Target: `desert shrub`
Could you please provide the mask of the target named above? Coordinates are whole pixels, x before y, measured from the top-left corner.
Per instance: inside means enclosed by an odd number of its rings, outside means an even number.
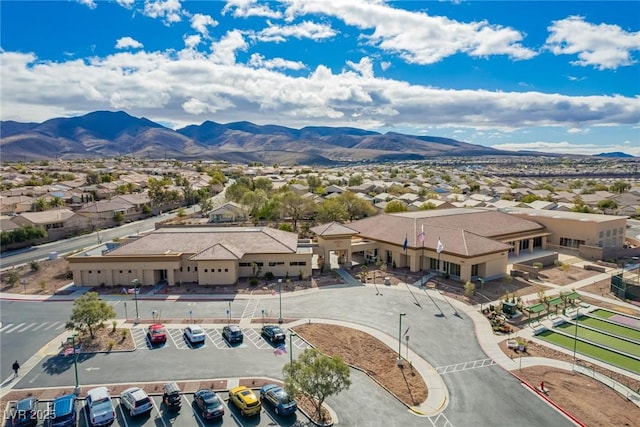
[[[30,267],[32,272],[36,272],[40,269],[40,265],[39,262],[34,260],[30,262]]]
[[[19,276],[17,272],[13,271],[10,271],[4,275],[4,281],[10,285],[10,286],[14,286],[19,280]]]

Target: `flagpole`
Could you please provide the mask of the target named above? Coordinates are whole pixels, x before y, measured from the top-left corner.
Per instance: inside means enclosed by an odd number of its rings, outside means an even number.
[[[439,289],[439,285],[440,269],[441,269],[440,262],[440,251],[441,253],[440,244],[440,237],[438,237],[438,245],[436,249],[437,251],[438,257],[437,264],[436,289],[440,290]]]
[[[422,245],[421,250],[420,267],[421,281],[421,289],[424,285],[424,281],[423,283],[424,278],[423,269],[424,247],[425,236],[424,231],[424,224],[422,224],[421,227],[421,241]]]

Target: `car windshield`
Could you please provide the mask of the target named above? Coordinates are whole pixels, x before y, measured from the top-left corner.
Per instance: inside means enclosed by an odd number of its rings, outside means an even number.
[[[198,327],[192,327],[191,330],[192,334],[202,334],[204,333],[203,329],[202,329]]]
[[[207,400],[205,403],[207,409],[210,410],[216,409],[220,407],[221,405],[221,403],[217,397],[211,397],[213,398]]]
[[[149,403],[150,401],[149,397],[138,400],[135,404],[135,406],[143,406]]]
[[[153,329],[152,332],[154,334],[163,334],[165,333],[163,329],[159,328],[160,329]]]
[[[21,411],[29,410],[33,407],[33,403],[31,399],[27,399],[25,400],[20,401],[16,404],[16,408]]]
[[[110,402],[110,398],[108,397],[103,397],[105,398],[95,400],[92,402],[92,406],[96,406],[106,404]]]
[[[279,390],[276,394],[277,399],[282,403],[287,403],[291,402],[292,399],[290,397],[284,390]]]

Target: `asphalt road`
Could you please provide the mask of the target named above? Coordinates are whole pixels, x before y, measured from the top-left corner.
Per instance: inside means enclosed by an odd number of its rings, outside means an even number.
[[[398,314],[404,311],[403,328],[410,328],[410,348],[437,368],[483,360],[475,369],[453,369],[442,376],[449,389],[450,401],[443,414],[430,420],[432,425],[466,426],[470,425],[567,426],[572,424],[501,368],[489,363],[476,341],[472,322],[466,316],[457,314],[448,303],[417,289],[410,293],[402,289],[381,287],[382,295],[376,295],[375,290],[363,287],[348,287],[282,297],[282,316],[289,318],[317,318],[340,319],[373,327],[393,337],[398,336]],[[239,348],[226,348],[219,343],[218,328],[211,328],[204,348],[192,349],[185,346],[179,333],[172,332],[166,346],[159,349],[148,349],[139,332],[135,332],[141,349],[132,353],[82,356],[79,364],[80,384],[207,378],[261,376],[281,378],[281,368],[288,360],[287,355],[278,357],[248,330],[248,340]],[[424,425],[427,421],[410,414],[407,410],[362,374],[354,371],[352,388],[327,401],[338,412],[341,424],[348,426],[370,425],[399,426]],[[153,309],[163,318],[187,318],[190,309],[194,317],[225,317],[229,304],[225,301],[189,302],[139,300],[139,316],[149,318]],[[17,388],[74,384],[73,365],[57,356],[46,359],[20,381]],[[12,322],[33,322],[31,312],[46,308],[50,320],[67,319],[72,303],[9,303],[1,301],[2,321],[8,316]],[[270,296],[252,304],[245,300],[231,301],[232,317],[249,316],[260,318],[263,311],[274,317],[279,316],[279,297]],[[2,333],[2,360],[21,354],[28,358],[30,351],[44,344],[45,338],[33,337],[39,344],[21,344],[19,352],[8,353],[16,340],[25,341],[19,335]],[[132,319],[135,315],[133,302],[120,299],[112,302],[119,317],[125,318],[124,302],[127,302],[127,316]],[[39,305],[37,309],[18,309],[19,304]],[[4,362],[3,372],[11,366]],[[293,349],[294,353],[302,351],[302,347]]]

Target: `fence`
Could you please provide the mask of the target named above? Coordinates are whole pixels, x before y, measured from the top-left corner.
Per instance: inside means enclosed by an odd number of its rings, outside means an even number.
[[[640,408],[640,390],[635,391],[613,379],[594,370],[596,369],[591,369],[574,363],[574,371],[594,379],[604,384],[620,394]]]

